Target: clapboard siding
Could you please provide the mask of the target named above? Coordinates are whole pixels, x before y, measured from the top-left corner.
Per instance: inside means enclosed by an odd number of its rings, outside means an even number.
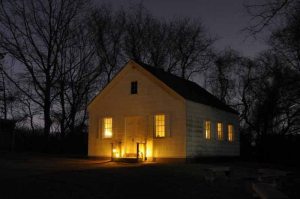
[[[89,117],[89,128],[88,151],[88,156],[99,156],[108,158],[112,156],[113,147],[121,145],[121,154],[125,151],[122,146],[131,145],[129,139],[134,143],[147,143],[147,149],[151,148],[151,154],[146,157],[170,159],[168,158],[181,159],[192,158],[200,156],[235,156],[239,155],[239,148],[238,115],[233,113],[234,111],[222,104],[221,110],[213,107],[213,104],[205,105],[188,100],[182,95],[172,89],[170,85],[166,84],[149,71],[133,61],[129,61],[126,65],[104,89],[101,93],[97,95],[88,107]],[[154,114],[164,114],[166,117],[166,137],[162,138],[155,138],[154,133]],[[112,117],[113,121],[113,134],[112,138],[103,139],[102,134],[102,121],[104,117]],[[204,120],[211,120],[211,140],[206,140],[204,136]],[[224,140],[221,141],[217,140],[216,125],[218,121],[223,122],[224,134]],[[228,123],[234,125],[234,142],[227,141],[227,127]],[[132,81],[138,81],[138,94],[130,94],[130,86]],[[177,91],[186,89],[185,85],[180,85],[181,87]],[[193,83],[189,83],[193,88],[198,87]],[[129,136],[126,132],[134,132],[133,135]],[[181,82],[187,82],[174,78]],[[213,99],[208,93],[209,99]],[[205,94],[204,89],[200,89]]]
[[[190,158],[201,156],[238,156],[240,152],[239,147],[239,129],[238,116],[234,114],[230,113],[208,106],[190,101],[186,101],[187,125],[187,142],[186,147],[187,157]],[[204,124],[205,120],[211,120],[211,139],[205,139],[204,130]],[[228,123],[234,125],[234,141],[229,143],[227,135],[228,135],[227,128]],[[223,140],[217,140],[217,127],[216,129],[217,122],[223,122]]]
[[[145,126],[147,136],[146,140],[153,143],[153,158],[186,158],[185,135],[186,129],[185,100],[168,88],[146,71],[133,63],[129,63],[128,67],[124,68],[103,91],[89,106],[88,110],[89,112],[89,148],[88,152],[89,156],[111,157],[111,143],[116,144],[120,142],[124,143],[125,127],[125,117],[141,117],[146,121]],[[155,138],[153,126],[154,123],[153,118],[155,114],[165,114],[171,127],[167,126],[169,130],[169,135],[164,138]],[[107,139],[102,139],[101,131],[99,135],[99,129],[101,125],[101,120],[107,116],[113,118],[113,138]],[[130,95],[130,86],[132,81],[138,81],[138,94]]]

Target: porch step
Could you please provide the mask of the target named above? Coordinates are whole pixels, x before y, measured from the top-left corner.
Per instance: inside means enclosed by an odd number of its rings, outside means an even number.
[[[118,162],[134,163],[142,162],[142,160],[140,157],[139,159],[135,158],[131,158],[127,157],[129,158],[114,158],[113,161]]]
[[[136,158],[137,157],[137,153],[126,153],[124,158]]]

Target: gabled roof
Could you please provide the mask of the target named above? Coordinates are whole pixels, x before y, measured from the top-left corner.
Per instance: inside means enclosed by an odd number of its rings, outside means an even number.
[[[194,82],[187,80],[177,76],[171,74],[159,68],[153,67],[147,64],[138,61],[134,61],[161,81],[181,96],[186,99],[195,102],[203,104],[210,106],[229,112],[236,114],[238,114],[238,112],[227,105],[221,101],[216,97]]]

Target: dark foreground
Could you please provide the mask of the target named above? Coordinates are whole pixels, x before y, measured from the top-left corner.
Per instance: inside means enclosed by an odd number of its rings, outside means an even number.
[[[262,168],[270,167],[270,165],[263,165],[238,162],[233,163],[213,164],[155,164],[151,163],[145,164],[132,164],[108,162],[84,159],[53,157],[48,157],[33,155],[27,155],[0,153],[0,199],[13,198],[41,198],[45,199],[54,198],[78,198],[82,199],[89,198],[168,198],[223,198],[228,198],[232,199],[237,198],[253,198],[253,193],[251,187],[251,183],[257,181],[257,169]],[[291,198],[299,198],[300,177],[298,168],[278,168],[291,171],[292,175],[282,181],[280,188],[283,192]],[[207,168],[226,165],[230,167],[231,172],[228,178],[220,177],[211,182],[205,178]]]

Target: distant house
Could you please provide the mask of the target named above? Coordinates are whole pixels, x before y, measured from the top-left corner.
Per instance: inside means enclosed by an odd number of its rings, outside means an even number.
[[[146,64],[130,60],[114,78],[90,103],[88,107],[89,117],[89,126],[88,155],[106,158],[137,158],[144,160],[151,161],[169,159],[181,159],[185,160],[191,158],[213,156],[239,156],[239,125],[237,112],[223,103],[207,91],[195,83],[165,72],[161,69],[152,67]]]

